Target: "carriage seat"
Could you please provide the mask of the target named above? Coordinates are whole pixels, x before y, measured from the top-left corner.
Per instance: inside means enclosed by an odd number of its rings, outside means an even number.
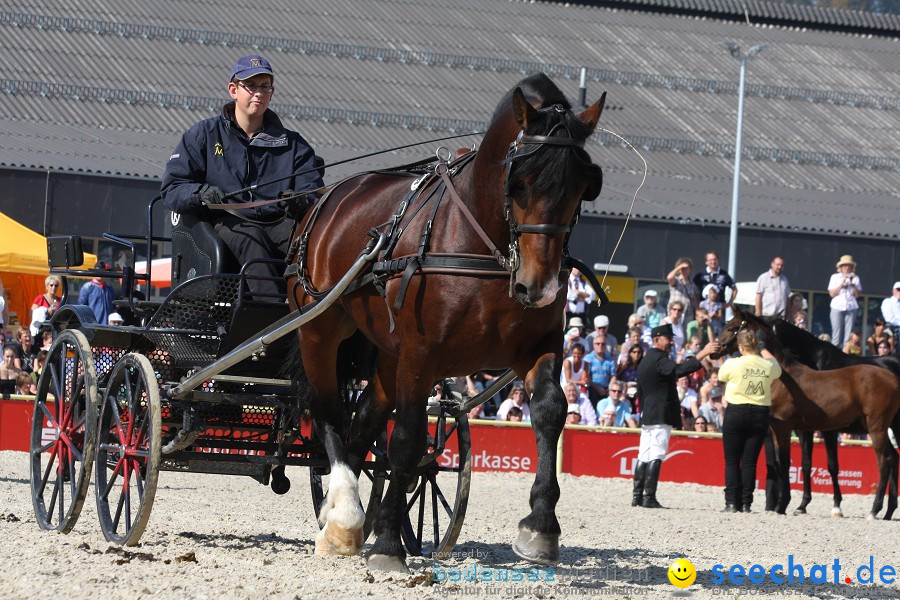
[[[182,214],[170,212],[172,227],[171,241],[172,245],[172,267],[171,279],[173,288],[182,283],[197,276],[224,273],[236,273],[240,271],[240,264],[216,232],[212,224],[205,220],[199,215],[186,213]]]

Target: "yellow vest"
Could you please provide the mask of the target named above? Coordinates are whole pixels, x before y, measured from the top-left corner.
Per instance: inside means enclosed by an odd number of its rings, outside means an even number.
[[[763,358],[758,355],[748,355],[726,360],[719,370],[719,380],[727,383],[724,395],[727,402],[731,404],[751,404],[763,406],[771,406],[771,396],[770,387],[773,380],[781,376],[782,370],[776,360]]]

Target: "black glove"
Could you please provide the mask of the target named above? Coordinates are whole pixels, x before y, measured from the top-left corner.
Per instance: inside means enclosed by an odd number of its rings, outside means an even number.
[[[225,197],[225,192],[219,187],[208,184],[203,184],[197,192],[201,205],[204,207],[211,204],[221,204]]]
[[[301,220],[309,209],[313,201],[308,194],[288,189],[281,191],[277,197],[282,199],[279,204],[285,211],[289,217],[297,221]]]

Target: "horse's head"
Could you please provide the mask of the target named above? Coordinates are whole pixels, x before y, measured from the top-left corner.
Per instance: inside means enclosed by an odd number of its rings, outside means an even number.
[[[482,148],[494,144],[496,153],[504,152],[502,186],[504,214],[510,232],[510,258],[514,292],[523,305],[539,307],[548,305],[555,300],[561,287],[560,272],[563,253],[572,228],[579,217],[582,200],[592,200],[599,194],[602,183],[602,172],[582,147],[595,128],[605,101],[605,94],[594,104],[576,116],[563,94],[544,74],[526,78],[502,101]]]
[[[755,333],[759,339],[765,339],[766,347],[775,354],[779,354],[773,348],[779,348],[771,327],[763,319],[743,310],[737,306],[733,306],[733,318],[725,326],[717,339],[721,346],[720,350],[712,355],[712,358],[717,359],[724,355],[733,353],[738,351],[737,337],[742,330],[748,330]]]

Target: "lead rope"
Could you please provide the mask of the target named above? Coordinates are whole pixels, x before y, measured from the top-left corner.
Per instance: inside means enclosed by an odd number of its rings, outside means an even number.
[[[597,129],[614,136],[626,144],[630,149],[636,153],[643,163],[643,175],[639,185],[635,191],[620,235],[608,260],[606,270],[600,284],[605,290],[605,282],[607,278],[611,264],[613,264],[614,257],[621,243],[630,221],[639,191],[643,186],[646,180],[648,172],[648,163],[641,154],[630,142],[620,135],[614,132],[599,126]],[[598,296],[598,306],[601,300]]]

